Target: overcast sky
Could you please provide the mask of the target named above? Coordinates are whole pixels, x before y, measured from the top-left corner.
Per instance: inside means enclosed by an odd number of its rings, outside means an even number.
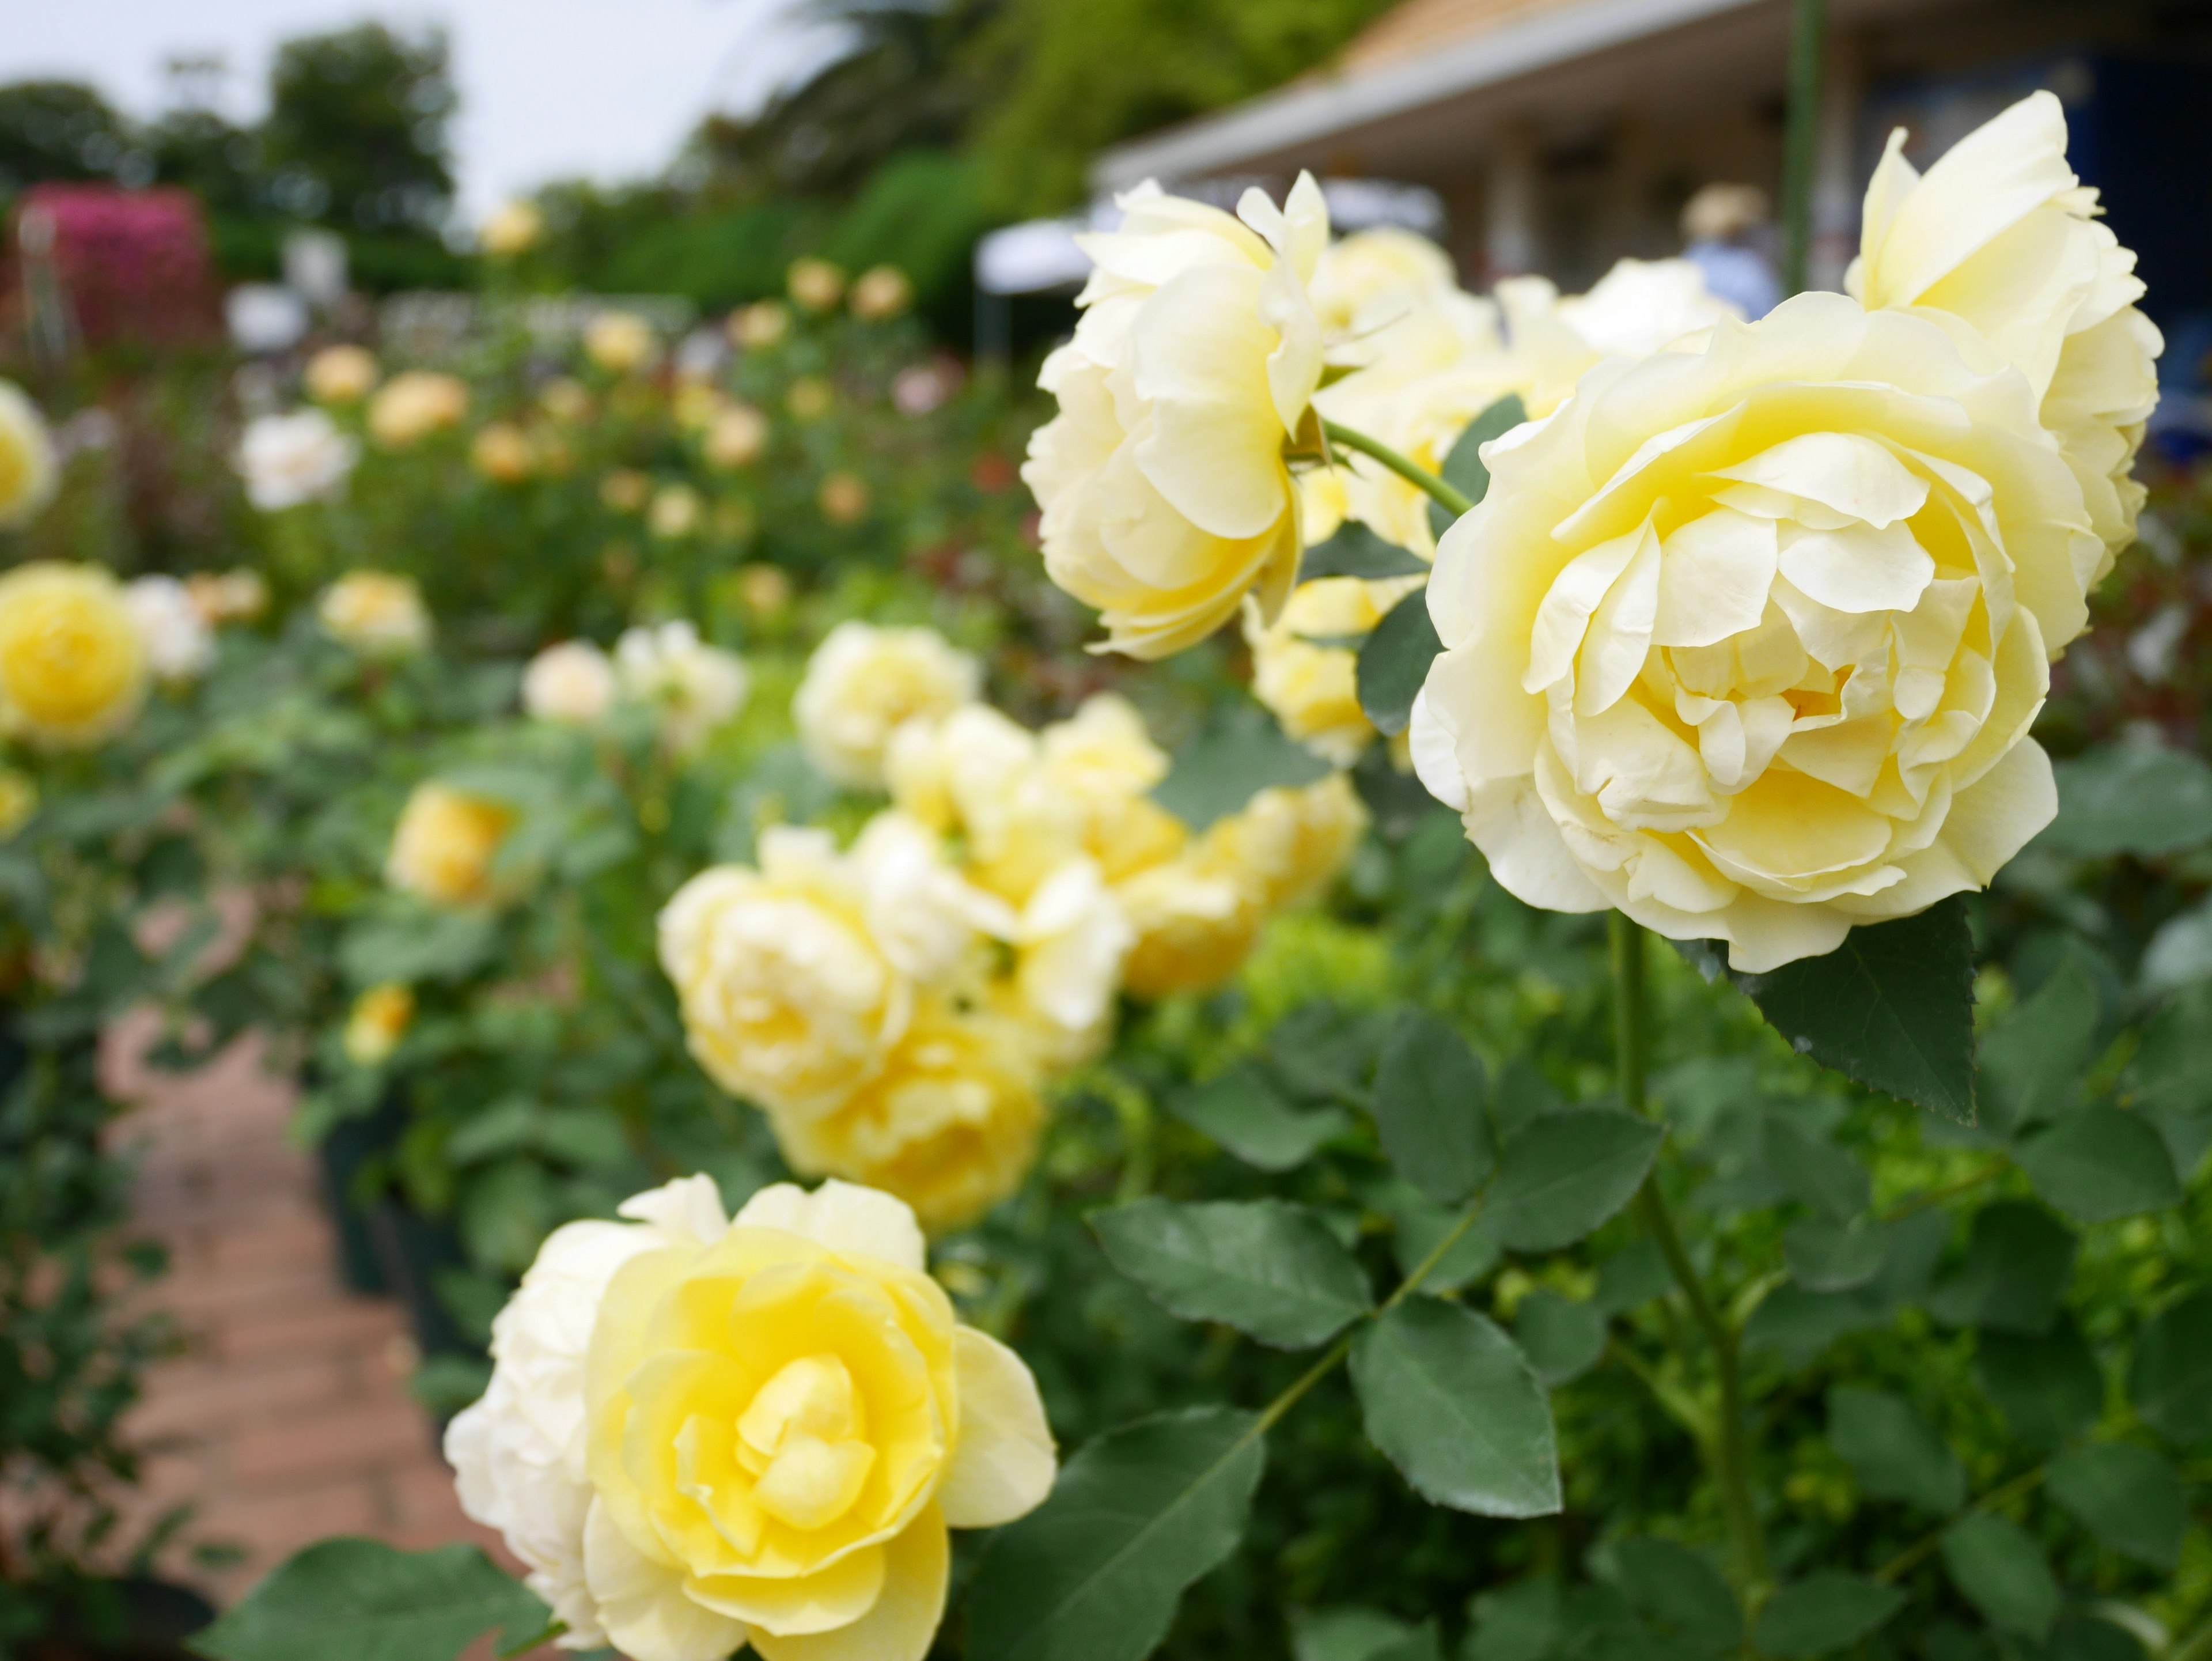
[[[8,25],[0,30],[0,82],[33,76],[87,79],[131,114],[151,117],[170,102],[166,64],[173,56],[220,56],[228,70],[222,106],[235,119],[260,114],[269,62],[277,42],[296,34],[346,27],[372,15],[398,27],[442,21],[450,33],[461,104],[456,134],[464,212],[477,221],[501,199],[553,178],[584,174],[611,181],[659,171],[699,117],[711,108],[747,109],[796,71],[821,60],[831,42],[789,19],[793,0],[396,0],[392,5],[334,0],[9,0]]]

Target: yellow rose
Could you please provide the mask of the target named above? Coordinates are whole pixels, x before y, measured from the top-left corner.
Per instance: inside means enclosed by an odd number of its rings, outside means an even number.
[[[529,251],[542,240],[545,228],[543,214],[534,204],[524,199],[512,199],[501,205],[484,223],[478,236],[483,252],[497,259],[510,259]]]
[[[674,540],[688,537],[698,529],[703,507],[697,492],[686,484],[666,484],[654,493],[647,513],[647,526],[654,535]]]
[[[1074,827],[1080,848],[1113,880],[1179,854],[1188,835],[1181,821],[1149,798],[1151,790],[1167,776],[1170,757],[1154,743],[1139,711],[1120,695],[1101,692],[1086,700],[1073,719],[1046,727],[1038,735],[1037,754],[1044,796],[1074,809]]]
[[[2164,345],[2158,329],[2135,307],[2145,287],[2134,272],[2136,259],[2098,219],[2097,190],[2081,185],[2066,161],[2067,127],[2058,99],[2039,90],[1957,143],[1922,177],[1902,154],[1905,131],[1894,130],[1866,194],[1861,251],[1846,277],[1848,291],[1870,307],[1914,307],[1963,319],[1999,358],[2022,371],[2078,480],[2105,551],[2093,584],[2134,537],[2144,490],[2130,475],[2148,417],[2159,399],[2154,363]]]
[[[122,588],[104,568],[40,561],[21,566],[0,577],[0,727],[40,747],[57,749],[88,745],[108,737],[130,721],[143,701],[149,672],[144,644]]]
[[[416,786],[402,811],[386,861],[386,879],[393,887],[441,905],[459,906],[483,901],[493,895],[492,862],[518,816],[507,805],[461,792],[432,781]]]
[[[708,461],[718,468],[734,470],[750,465],[764,452],[769,435],[769,421],[760,411],[749,405],[737,404],[721,410],[707,428],[703,448]]]
[[[37,812],[40,796],[34,779],[15,769],[0,768],[0,841],[11,837],[27,824]]]
[[[1459,812],[1499,882],[1529,904],[1571,912],[1614,907],[1668,937],[1728,940],[1734,966],[1754,973],[1835,948],[1853,924],[1910,915],[1954,892],[1981,887],[2056,812],[2049,760],[2027,733],[2048,691],[2050,659],[2086,625],[2085,584],[2103,556],[2080,490],[2017,372],[1982,373],[1936,323],[1808,293],[1751,326],[1722,324],[1705,349],[1601,364],[1554,417],[1490,447],[1491,492],[1445,536],[1427,598],[1443,646],[1414,709],[1411,751],[1424,784]]]
[[[658,339],[649,322],[635,313],[609,310],[594,316],[586,328],[583,341],[585,353],[592,363],[612,374],[629,374],[649,366],[658,355]]]
[[[1375,734],[1358,697],[1356,648],[1331,642],[1366,636],[1398,600],[1423,583],[1419,577],[1372,581],[1347,577],[1318,579],[1298,585],[1273,627],[1261,624],[1255,608],[1248,608],[1243,633],[1253,656],[1253,691],[1259,702],[1275,715],[1288,735],[1339,768],[1353,764]]]
[[[319,350],[309,360],[303,373],[303,383],[309,398],[320,404],[352,404],[366,397],[375,386],[381,371],[374,354],[359,345],[342,344]]]
[[[1498,283],[1495,293],[1506,318],[1513,353],[1525,378],[1524,403],[1532,418],[1547,415],[1568,396],[1586,371],[1607,356],[1646,357],[1729,320],[1741,320],[1741,308],[1711,294],[1699,268],[1687,259],[1643,260],[1623,258],[1586,294],[1562,298],[1550,281],[1540,277],[1516,277]]]
[[[866,320],[878,321],[894,319],[909,309],[914,301],[913,285],[904,272],[892,265],[878,265],[863,273],[853,286],[849,303],[854,314]]]
[[[836,308],[843,297],[847,281],[845,271],[833,263],[817,258],[804,258],[793,262],[787,273],[787,288],[793,300],[805,310],[824,313]]]
[[[1231,867],[1203,843],[1175,860],[1145,869],[1115,885],[1114,891],[1134,936],[1123,967],[1123,983],[1129,994],[1144,1000],[1213,989],[1233,977],[1249,956],[1265,917],[1261,900]]]
[[[1273,788],[1259,791],[1243,810],[1217,823],[1206,834],[1206,855],[1218,869],[1230,872],[1267,910],[1293,906],[1328,889],[1350,861],[1367,830],[1370,817],[1346,774],[1338,772],[1302,788]]]
[[[799,739],[811,762],[829,778],[854,788],[881,788],[884,782],[884,754],[894,732],[909,719],[942,715],[976,696],[981,672],[975,660],[927,628],[880,628],[854,619],[833,628],[812,656],[791,706]]]
[[[1065,861],[1035,885],[1014,929],[1015,964],[1006,1005],[1023,1024],[1039,1061],[1048,1069],[1064,1070],[1095,1058],[1110,1040],[1114,1005],[1125,959],[1135,940],[1133,929],[1097,861],[1079,855]]]
[[[870,508],[870,495],[866,483],[851,472],[836,472],[824,477],[818,493],[818,506],[825,519],[833,524],[848,526],[864,520]]]
[[[387,983],[368,989],[356,998],[343,1035],[343,1049],[348,1059],[362,1067],[376,1066],[390,1057],[411,1024],[416,1002],[411,989],[402,983]]]
[[[790,579],[780,567],[756,562],[741,568],[737,574],[737,593],[744,607],[757,618],[767,620],[779,616],[790,606],[793,593]]]
[[[1073,339],[1047,357],[1039,384],[1059,400],[1060,414],[1033,435],[1023,474],[1039,502],[1046,569],[1054,583],[1102,612],[1111,648],[1140,658],[1160,658],[1194,644],[1234,617],[1245,593],[1255,591],[1264,616],[1278,611],[1294,578],[1299,548],[1297,506],[1285,447],[1309,427],[1309,409],[1322,369],[1321,332],[1304,287],[1328,238],[1327,211],[1317,186],[1303,174],[1281,211],[1256,190],[1247,192],[1237,217],[1145,187],[1121,199],[1126,219],[1118,232],[1079,239],[1096,263]]]
[[[631,1257],[610,1280],[593,1323],[586,1369],[586,1467],[592,1493],[583,1541],[586,1579],[609,1640],[633,1661],[714,1661],[748,1644],[766,1661],[923,1661],[944,1614],[949,1561],[947,1528],[997,1526],[1031,1510],[1051,1488],[1055,1456],[1033,1378],[1013,1352],[957,1322],[945,1293],[925,1272],[924,1241],[909,1210],[888,1196],[832,1181],[811,1195],[784,1184],[759,1192],[713,1244],[674,1243]]]
[[[829,381],[818,376],[804,376],[793,381],[786,392],[786,407],[794,418],[805,422],[817,420],[829,412],[835,404],[835,392]]]
[[[787,308],[776,301],[762,301],[739,308],[729,318],[729,332],[735,344],[744,349],[762,350],[777,345],[788,335],[791,319]]]
[[[479,473],[498,484],[516,484],[528,478],[533,469],[534,455],[529,437],[520,429],[508,423],[493,423],[482,429],[471,442],[471,461]]]
[[[470,398],[466,386],[453,374],[410,369],[394,377],[377,390],[368,406],[366,422],[370,434],[380,445],[392,450],[408,448],[432,433],[457,427],[466,414]]]
[[[399,657],[423,649],[432,635],[432,622],[413,579],[386,572],[362,570],[346,574],[325,592],[318,605],[318,617],[326,632],[342,643],[363,654],[374,657]]]
[[[1461,292],[1451,259],[1438,245],[1411,231],[1389,226],[1352,233],[1330,244],[1319,257],[1309,287],[1313,307],[1325,338],[1332,343],[1366,334],[1404,314]]]
[[[58,488],[58,469],[52,441],[42,416],[27,395],[15,383],[0,379],[0,530],[26,524],[46,505]]]
[[[935,998],[921,1002],[908,1031],[875,1077],[826,1114],[771,1115],[771,1123],[787,1163],[802,1176],[836,1176],[886,1191],[912,1207],[924,1227],[935,1233],[964,1226],[1016,1190],[1033,1164],[1045,1112],[1025,1036],[1012,1021],[989,1012],[962,1012]]]
[[[269,599],[267,585],[258,573],[243,567],[222,573],[195,572],[185,579],[185,592],[204,622],[211,627],[257,618],[266,611]]]
[[[547,383],[539,394],[540,407],[555,420],[571,424],[580,423],[589,416],[592,407],[590,393],[580,382],[567,377],[559,377]]]
[[[760,834],[758,869],[732,865],[709,868],[681,887],[659,916],[659,946],[661,964],[677,989],[690,1049],[706,1071],[726,1089],[771,1111],[791,1114],[829,1111],[879,1071],[909,1019],[912,995],[867,924],[866,891],[824,832],[773,825]]]

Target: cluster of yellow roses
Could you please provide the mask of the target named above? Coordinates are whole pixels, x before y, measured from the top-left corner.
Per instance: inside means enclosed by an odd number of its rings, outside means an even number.
[[[1034,437],[1025,475],[1040,499],[1048,572],[1103,612],[1113,648],[1146,658],[1180,650],[1247,607],[1261,691],[1300,738],[1340,756],[1363,742],[1347,661],[1306,649],[1388,609],[1397,592],[1321,583],[1292,602],[1301,550],[1346,514],[1424,554],[1427,507],[1402,475],[1435,467],[1469,417],[1512,391],[1534,418],[1484,446],[1489,493],[1442,538],[1425,598],[1443,646],[1413,711],[1411,762],[1516,896],[1555,910],[1618,910],[1667,936],[1727,940],[1734,966],[1753,973],[1835,948],[1852,925],[1906,916],[1988,880],[2057,811],[2050,763],[2027,733],[2048,692],[2050,660],[2087,624],[2086,594],[2132,537],[2142,492],[2129,476],[2156,392],[2157,332],[2135,305],[2143,285],[2069,166],[2059,102],[2039,92],[1990,121],[1920,176],[1894,137],[1869,188],[1850,296],[1808,293],[1745,324],[1666,266],[1627,266],[1576,301],[1526,283],[1479,301],[1404,241],[1329,244],[1321,193],[1303,178],[1282,210],[1251,192],[1236,217],[1146,188],[1125,199],[1121,229],[1087,240],[1097,263],[1075,338],[1044,366],[1061,413]],[[1343,447],[1353,436],[1407,463],[1393,471]]]
[[[1350,855],[1366,823],[1364,809],[1342,775],[1304,788],[1262,790],[1245,809],[1195,836],[1148,795],[1170,765],[1132,705],[1113,695],[1094,697],[1073,717],[1032,733],[976,698],[978,666],[931,631],[846,623],[823,641],[793,702],[801,741],[819,769],[848,788],[886,790],[890,800],[842,851],[826,831],[773,825],[760,836],[757,863],[704,871],[676,893],[660,918],[660,958],[678,992],[691,1050],[717,1082],[764,1110],[793,1169],[865,1182],[904,1199],[933,1230],[967,1222],[1018,1185],[1035,1156],[1047,1080],[1095,1056],[1108,1041],[1118,994],[1152,998],[1221,985],[1244,961],[1266,917],[1326,886]]]

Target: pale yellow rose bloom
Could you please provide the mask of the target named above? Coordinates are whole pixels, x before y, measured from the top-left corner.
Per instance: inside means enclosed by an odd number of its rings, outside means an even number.
[[[386,983],[369,989],[358,995],[349,1012],[341,1043],[346,1057],[360,1067],[376,1066],[390,1057],[412,1023],[416,1001],[411,989],[403,983]]]
[[[363,654],[374,657],[398,657],[421,650],[428,644],[433,631],[432,621],[411,577],[370,569],[349,573],[331,586],[318,601],[318,618],[325,631],[338,642]]]
[[[10,838],[27,823],[36,812],[40,800],[36,782],[30,776],[14,769],[0,768],[0,840]]]
[[[1315,313],[1329,345],[1353,344],[1405,314],[1460,293],[1455,270],[1449,254],[1434,242],[1408,229],[1382,227],[1350,234],[1329,244],[1318,258],[1309,288]]]
[[[824,518],[832,524],[847,526],[859,522],[866,517],[872,502],[866,483],[851,472],[839,472],[826,475],[817,494],[817,503]]]
[[[1060,414],[1034,434],[1022,474],[1039,502],[1046,569],[1054,583],[1102,612],[1109,648],[1142,658],[1161,658],[1194,644],[1231,619],[1249,592],[1272,617],[1293,581],[1300,545],[1297,496],[1284,453],[1306,433],[1322,365],[1321,329],[1304,289],[1328,237],[1327,209],[1311,177],[1303,174],[1281,210],[1257,190],[1247,192],[1237,216],[1145,186],[1119,199],[1125,217],[1119,231],[1079,239],[1095,263],[1073,338],[1047,357],[1039,384],[1058,399]]]
[[[149,672],[144,642],[121,585],[102,567],[39,561],[0,575],[0,729],[44,749],[65,749],[96,744],[127,725],[143,703]]]
[[[744,349],[762,350],[779,344],[789,333],[791,320],[789,310],[779,301],[764,300],[739,308],[732,314],[727,326],[733,342]]]
[[[707,459],[715,467],[733,470],[748,466],[759,459],[765,448],[769,431],[768,419],[757,407],[738,403],[720,410],[706,429],[703,447]]]
[[[590,392],[579,381],[564,376],[556,378],[547,383],[539,394],[539,405],[555,420],[571,424],[581,422],[590,415],[592,406]]]
[[[812,1194],[783,1184],[757,1193],[713,1244],[672,1243],[632,1257],[611,1275],[592,1327],[586,1372],[586,1471],[593,1495],[584,1530],[585,1574],[608,1639],[634,1661],[717,1661],[747,1644],[766,1661],[921,1661],[933,1642],[947,1598],[948,1527],[996,1527],[1034,1508],[1051,1488],[1055,1454],[1033,1378],[1012,1350],[957,1323],[946,1293],[926,1274],[923,1236],[910,1209],[888,1196],[831,1181]]]
[[[1240,812],[1218,822],[1206,832],[1206,855],[1216,867],[1230,873],[1270,912],[1297,905],[1326,891],[1347,865],[1368,829],[1369,815],[1346,774],[1337,772],[1308,787],[1264,788]]]
[[[607,654],[592,641],[572,640],[550,646],[535,655],[526,667],[522,683],[522,702],[526,713],[537,719],[574,726],[589,726],[605,718],[614,704],[618,690],[616,670]]]
[[[703,512],[703,504],[697,492],[687,484],[673,484],[662,486],[653,495],[647,510],[647,526],[653,534],[665,539],[679,539],[689,537],[699,528]]]
[[[380,445],[390,449],[404,449],[435,432],[457,427],[466,414],[471,397],[465,383],[449,374],[410,369],[386,381],[370,399],[366,417],[369,434]]]
[[[919,1003],[912,1023],[879,1073],[838,1106],[822,1115],[771,1115],[770,1122],[788,1165],[802,1177],[835,1176],[888,1192],[912,1207],[924,1228],[936,1233],[969,1224],[1018,1189],[1035,1159],[1044,1115],[1035,1062],[1024,1032],[1016,1023],[987,1010],[963,1011],[936,997]]]
[[[482,902],[494,896],[492,863],[518,817],[507,805],[459,791],[434,781],[417,785],[403,809],[386,860],[386,878],[390,885],[440,905],[458,906]]]
[[[1115,885],[1114,891],[1134,936],[1123,968],[1123,984],[1131,995],[1146,1000],[1217,989],[1233,977],[1249,955],[1266,916],[1263,903],[1232,867],[1202,843],[1174,860],[1146,868]]]
[[[1034,885],[1014,931],[1015,964],[1006,1005],[1023,1023],[1032,1049],[1043,1066],[1056,1072],[1093,1060],[1110,1041],[1115,994],[1136,934],[1100,863],[1087,856],[1077,856],[1059,866]]]
[[[303,372],[303,384],[309,398],[320,404],[351,404],[364,399],[375,386],[381,373],[377,358],[368,349],[354,344],[338,344],[318,350],[309,360]]]
[[[1277,717],[1286,734],[1335,766],[1347,767],[1356,761],[1376,733],[1359,702],[1357,685],[1357,646],[1340,643],[1368,636],[1392,607],[1424,582],[1415,577],[1374,581],[1347,577],[1316,579],[1299,585],[1272,628],[1261,624],[1255,607],[1247,610],[1243,632],[1253,659],[1253,691],[1259,702]]]
[[[528,478],[535,465],[534,449],[527,435],[514,424],[501,422],[490,423],[481,429],[471,443],[471,458],[473,467],[487,478],[499,484],[515,484]]]
[[[481,228],[478,238],[483,252],[495,258],[510,259],[529,251],[543,239],[546,227],[542,212],[533,203],[520,198],[508,200],[495,210]]]
[[[832,1110],[879,1071],[908,1022],[913,993],[869,924],[866,887],[824,832],[772,825],[760,834],[759,867],[714,867],[684,884],[661,913],[659,924],[659,960],[678,991],[689,1047],[709,1075],[729,1091],[777,1114],[817,1114]]]
[[[1645,357],[1688,338],[1693,341],[1724,320],[1741,320],[1741,309],[1709,292],[1699,268],[1686,259],[1641,260],[1624,258],[1584,295],[1562,297],[1548,280],[1533,276],[1499,282],[1494,292],[1505,318],[1511,350],[1525,384],[1520,389],[1531,417],[1546,416],[1571,393],[1581,377],[1601,360],[1610,356]]]
[[[972,656],[952,647],[941,635],[925,628],[881,628],[856,619],[834,627],[811,657],[791,707],[799,739],[811,762],[828,777],[856,788],[883,787],[885,751],[895,731],[911,719],[941,715],[974,698],[981,684],[981,666]]]
[[[635,313],[619,311],[605,311],[592,318],[584,332],[583,344],[586,356],[593,364],[612,374],[628,374],[649,367],[658,355],[658,338],[650,323]]]
[[[912,283],[903,271],[891,265],[879,265],[865,271],[854,283],[848,301],[854,315],[866,320],[881,321],[898,317],[911,307],[915,296]]]
[[[844,295],[848,278],[843,270],[828,260],[809,257],[794,261],[787,273],[787,289],[793,300],[805,310],[824,313],[836,308]]]
[[[196,572],[184,579],[187,595],[203,619],[210,627],[257,618],[267,610],[269,597],[266,582],[258,572],[242,567],[223,573]]]
[[[1140,713],[1126,699],[1114,693],[1099,693],[1087,699],[1072,719],[1047,726],[1038,735],[1038,763],[1042,773],[1042,793],[1073,808],[1081,851],[1097,863],[1109,881],[1176,855],[1187,837],[1182,824],[1149,796],[1170,770],[1170,757],[1152,739]]]
[[[2085,590],[2104,553],[2082,497],[2021,374],[1970,363],[1945,327],[1906,312],[1867,311],[1839,295],[1806,294],[1753,325],[1722,324],[1705,349],[1601,364],[1553,417],[1490,446],[1491,492],[1445,536],[1426,597],[1443,644],[1413,715],[1412,757],[1428,789],[1458,811],[1501,885],[1531,904],[1573,912],[1615,907],[1663,935],[1729,940],[1736,968],[1756,973],[1838,946],[1852,924],[1906,916],[1989,879],[2056,812],[2051,764],[2027,733],[2048,691],[2050,659],[2087,625]]]
[[[15,383],[0,379],[0,531],[26,524],[46,505],[58,488],[59,473],[52,441],[43,417],[30,399]]]
[[[1847,289],[1870,307],[1916,307],[1962,319],[1999,358],[2023,372],[2078,479],[2106,551],[2097,577],[2132,540],[2144,493],[2130,471],[2158,394],[2154,362],[2164,345],[2159,331],[2134,305],[2145,293],[2133,254],[2099,220],[2098,191],[2081,184],[2067,163],[2064,111],[2052,93],[2039,90],[1959,142],[1922,176],[1904,156],[1905,129],[1893,130],[1865,198],[1861,252],[1846,277]]]
[[[836,404],[836,392],[830,381],[819,376],[809,375],[794,380],[786,392],[786,407],[793,417],[803,422],[815,421],[828,414]]]

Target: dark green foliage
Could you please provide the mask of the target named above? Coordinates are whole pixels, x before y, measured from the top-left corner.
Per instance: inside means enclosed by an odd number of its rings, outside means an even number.
[[[295,1661],[310,1654],[332,1661],[452,1661],[477,1637],[496,1628],[502,1651],[522,1646],[544,1631],[550,1618],[543,1603],[490,1562],[478,1547],[456,1544],[411,1554],[365,1538],[323,1541],[298,1553],[257,1585],[245,1600],[191,1641],[194,1651],[216,1661]]]

